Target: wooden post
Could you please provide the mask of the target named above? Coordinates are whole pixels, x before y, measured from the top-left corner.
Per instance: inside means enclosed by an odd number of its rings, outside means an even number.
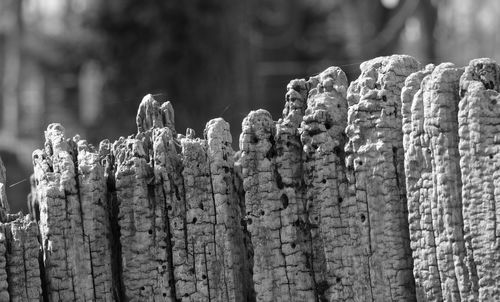
[[[290,81],[282,118],[275,122],[266,110],[254,110],[243,120],[239,152],[232,151],[229,124],[220,118],[208,121],[203,138],[197,138],[190,128],[185,135],[176,133],[172,105],[147,95],[140,104],[136,120],[138,133],[112,142],[105,140],[96,148],[79,137],[66,138],[61,124],[51,124],[45,133],[45,146],[33,153],[34,173],[30,198],[30,215],[10,214],[4,193],[0,195],[0,299],[16,301],[193,301],[488,301],[498,298],[500,249],[498,243],[498,180],[500,66],[490,59],[475,59],[464,69],[449,63],[423,68],[410,56],[396,55],[374,59],[361,64],[361,77],[349,84],[341,68],[331,67],[314,77]],[[5,175],[0,161],[0,190],[5,189]]]

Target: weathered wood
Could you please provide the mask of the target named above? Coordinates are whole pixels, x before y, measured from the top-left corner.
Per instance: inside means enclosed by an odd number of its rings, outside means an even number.
[[[463,220],[467,260],[469,267],[468,276],[472,283],[473,298],[481,301],[496,300],[500,295],[500,241],[498,236],[500,230],[498,222],[500,218],[500,184],[499,179],[500,109],[498,102],[500,98],[500,67],[495,61],[488,59],[477,59],[470,62],[460,79],[460,94],[461,98],[458,108],[458,125],[460,164],[462,182]]]
[[[305,228],[310,241],[307,253],[307,259],[310,264],[314,285],[314,296],[323,301],[351,299],[353,295],[352,291],[350,257],[353,251],[351,243],[348,238],[350,234],[348,226],[350,222],[347,211],[349,202],[344,203],[343,200],[348,201],[345,162],[343,147],[347,141],[344,134],[347,123],[347,93],[348,83],[345,74],[338,68],[333,67],[326,70],[317,76],[309,80],[311,88],[308,94],[307,105],[301,126],[301,139],[305,153],[304,160],[304,174],[303,178],[306,188],[306,220]]]
[[[461,191],[462,181],[460,174],[458,144],[458,124],[459,80],[464,70],[449,63],[445,63],[437,66],[429,65],[424,71],[414,74],[407,82],[404,104],[405,128],[408,135],[405,145],[406,169],[409,209],[409,220],[414,262],[414,270],[418,294],[425,301],[441,301],[446,298],[454,301],[467,300],[477,300],[477,294],[472,293],[473,282],[470,278],[466,261],[463,228]],[[415,91],[412,81],[421,82],[419,90]]]
[[[361,74],[357,80],[351,83],[348,93],[349,114],[346,132],[349,139],[345,149],[348,154],[346,160],[349,184],[349,198],[355,199],[353,216],[353,228],[358,230],[356,235],[358,242],[353,242],[356,247],[354,257],[356,295],[364,300],[387,301],[411,301],[415,299],[411,252],[409,238],[402,138],[401,93],[406,78],[420,68],[420,64],[411,56],[396,56],[378,58],[362,63]]]
[[[498,112],[500,68],[492,59],[474,59],[466,69],[447,63],[423,67],[412,57],[396,55],[374,59],[361,64],[361,77],[349,84],[341,68],[332,67],[311,78],[292,80],[287,87],[283,116],[276,122],[266,110],[252,111],[243,121],[238,152],[233,152],[229,124],[220,118],[209,121],[201,139],[189,128],[183,136],[175,131],[173,106],[146,95],[140,104],[136,120],[138,133],[112,142],[103,140],[97,149],[78,137],[66,138],[61,124],[50,124],[46,130],[44,148],[33,153],[32,191],[28,199],[30,215],[10,214],[5,193],[5,171],[0,161],[0,301],[363,301],[490,301],[500,296],[500,250],[498,240],[499,150],[500,124]]]

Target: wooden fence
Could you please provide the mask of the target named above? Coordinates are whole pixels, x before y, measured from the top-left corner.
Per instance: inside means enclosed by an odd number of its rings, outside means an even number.
[[[266,110],[253,111],[243,120],[238,152],[233,150],[229,124],[220,118],[209,121],[201,139],[189,128],[184,136],[175,132],[173,108],[169,102],[160,103],[148,94],[141,102],[137,116],[137,133],[113,142],[104,139],[96,148],[79,137],[66,138],[61,124],[50,124],[46,130],[44,147],[33,153],[32,191],[28,199],[30,215],[10,214],[4,192],[5,172],[0,173],[1,204],[0,253],[0,301],[27,301],[407,301],[491,301],[500,297],[500,144],[500,66],[490,59],[475,59],[465,69],[449,63],[422,67],[413,57],[398,55],[373,59],[362,64],[360,77],[349,84],[343,70],[334,66],[314,77],[289,82],[282,117],[276,122]]]

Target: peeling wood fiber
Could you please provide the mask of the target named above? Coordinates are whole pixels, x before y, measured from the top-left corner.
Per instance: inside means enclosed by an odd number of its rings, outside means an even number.
[[[267,110],[252,111],[243,119],[238,151],[233,151],[230,125],[219,117],[208,122],[201,138],[188,128],[184,136],[176,131],[172,104],[146,95],[140,103],[136,119],[137,133],[114,141],[104,140],[96,148],[78,136],[67,138],[61,124],[48,125],[43,148],[33,151],[33,172],[28,200],[29,215],[11,214],[5,193],[5,170],[0,160],[0,301],[242,301],[420,301],[491,301],[500,297],[500,202],[500,106],[500,66],[491,59],[474,59],[464,68],[448,63],[423,67],[411,56],[395,55],[362,62],[360,76],[350,84],[341,68],[333,67],[307,79],[294,79],[287,85],[283,114],[276,122]]]

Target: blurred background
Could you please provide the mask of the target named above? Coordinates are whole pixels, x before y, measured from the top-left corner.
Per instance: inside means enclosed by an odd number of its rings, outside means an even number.
[[[244,1],[224,0],[106,0],[0,0],[0,152],[7,169],[7,193],[13,212],[24,209],[31,171],[31,152],[43,145],[43,131],[50,122],[62,122],[69,137],[78,134],[96,144],[104,138],[115,139],[135,132],[135,114],[141,98],[148,93],[155,94],[158,99],[172,101],[175,110],[177,130],[182,134],[188,126],[200,136],[208,119],[221,116],[231,123],[235,149],[243,117],[252,109],[263,108],[269,110],[275,119],[280,118],[287,84],[291,79],[311,76],[332,65],[341,66],[351,81],[359,75],[359,63],[376,56],[403,53],[414,55],[422,64],[449,61],[463,66],[474,57],[499,57],[500,47],[499,26],[500,1],[492,0],[255,0]]]

